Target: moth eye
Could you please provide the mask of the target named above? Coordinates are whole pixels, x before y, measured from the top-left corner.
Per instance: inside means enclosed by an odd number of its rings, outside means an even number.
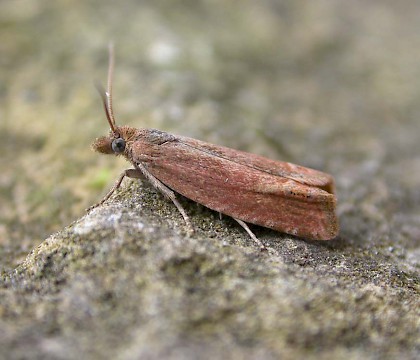
[[[114,152],[119,154],[124,152],[126,143],[125,144],[125,140],[121,138],[117,138],[112,141],[112,149]]]

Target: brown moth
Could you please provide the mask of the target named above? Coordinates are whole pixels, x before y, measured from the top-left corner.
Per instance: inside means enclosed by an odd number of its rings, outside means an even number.
[[[336,198],[334,194],[334,181],[331,175],[315,170],[290,163],[272,160],[260,156],[186,137],[173,135],[156,129],[141,129],[125,126],[117,126],[113,114],[112,99],[113,50],[110,46],[110,61],[108,75],[108,90],[101,93],[110,131],[109,135],[96,139],[92,146],[94,150],[104,154],[122,155],[132,164],[133,168],[125,170],[111,190],[102,201],[92,208],[106,201],[121,184],[124,177],[145,178],[158,190],[171,200],[181,213],[188,227],[192,229],[189,218],[181,204],[177,201],[176,192],[211,209],[234,218],[263,249],[265,247],[245,223],[251,223],[310,240],[330,240],[337,236],[339,229],[336,213]]]

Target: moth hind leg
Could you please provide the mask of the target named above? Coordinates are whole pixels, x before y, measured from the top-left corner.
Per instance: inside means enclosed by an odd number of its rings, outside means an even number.
[[[255,243],[259,246],[261,251],[263,251],[267,250],[266,246],[261,242],[251,230],[245,222],[241,220],[234,218],[233,218],[237,223],[243,227],[243,228],[248,234]]]

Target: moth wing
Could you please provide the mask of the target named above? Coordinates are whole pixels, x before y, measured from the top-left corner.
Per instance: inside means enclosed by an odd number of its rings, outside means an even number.
[[[144,155],[136,160],[144,164],[153,175],[169,187],[188,198],[214,210],[241,220],[309,239],[332,239],[337,235],[338,225],[335,213],[335,196],[319,187],[298,182],[290,177],[281,176],[245,163],[245,156],[253,155],[238,151],[241,161],[236,161],[229,149],[194,140],[186,141],[182,138],[172,141],[148,143],[140,141],[133,144],[134,153]],[[252,160],[262,162],[259,167],[272,169],[273,165],[264,163],[270,160],[255,156]],[[279,168],[278,163],[274,170]]]
[[[332,176],[323,172],[313,169],[286,162],[273,160],[254,154],[217,145],[212,144],[202,141],[186,137],[179,137],[179,141],[200,151],[204,151],[210,154],[224,158],[267,173],[293,180],[301,184],[317,187],[330,193],[335,193],[335,188],[334,181]]]

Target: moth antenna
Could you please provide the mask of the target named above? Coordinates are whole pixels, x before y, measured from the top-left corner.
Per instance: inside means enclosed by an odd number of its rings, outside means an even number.
[[[107,90],[105,94],[106,94],[107,102],[107,106],[110,119],[115,127],[116,125],[113,111],[112,98],[112,86],[113,82],[114,64],[114,57],[115,59],[114,50],[114,44],[111,42],[109,45],[109,65],[108,69]]]
[[[109,110],[107,93],[106,91],[100,83],[96,83],[95,86],[99,93],[102,99],[103,104],[108,122],[110,126],[111,131],[115,134],[119,134],[116,130],[115,121],[113,121],[113,119],[112,115]]]

